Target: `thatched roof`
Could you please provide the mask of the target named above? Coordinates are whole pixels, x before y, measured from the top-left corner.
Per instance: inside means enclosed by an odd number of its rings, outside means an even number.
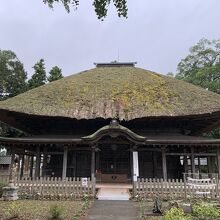
[[[33,115],[56,116],[80,119],[109,118],[117,118],[120,120],[130,120],[138,118],[157,116],[178,116],[197,115],[218,112],[220,112],[220,95],[214,93],[188,83],[166,76],[142,69],[133,67],[99,67],[70,76],[34,89],[17,96],[4,101],[0,102],[0,112],[9,111],[29,114]]]

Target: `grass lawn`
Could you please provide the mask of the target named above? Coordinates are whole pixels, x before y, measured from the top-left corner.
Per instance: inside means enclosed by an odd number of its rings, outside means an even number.
[[[8,218],[7,213],[9,210],[13,210],[13,212],[17,212],[19,215],[21,217],[16,219],[29,220],[42,220],[49,219],[50,215],[49,211],[51,206],[57,205],[63,209],[62,219],[67,220],[75,220],[79,219],[79,216],[85,213],[88,208],[88,202],[82,201],[50,201],[30,200],[19,200],[14,202],[10,202],[0,201],[0,220],[6,219]]]

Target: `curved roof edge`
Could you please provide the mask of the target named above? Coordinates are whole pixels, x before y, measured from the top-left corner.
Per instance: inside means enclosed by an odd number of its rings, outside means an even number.
[[[127,139],[133,142],[138,142],[142,143],[148,138],[139,135],[133,132],[129,129],[123,126],[119,125],[120,124],[116,121],[118,120],[113,119],[110,124],[101,128],[94,133],[88,136],[82,137],[82,139],[91,142],[95,142],[99,140],[103,137],[107,135],[112,136],[110,137],[115,138],[121,135],[125,136]]]

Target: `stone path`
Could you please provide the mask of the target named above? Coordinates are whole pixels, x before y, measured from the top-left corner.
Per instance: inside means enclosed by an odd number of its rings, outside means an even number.
[[[129,190],[125,188],[100,188],[97,195],[98,200],[129,200],[130,197]]]
[[[91,209],[89,211],[88,216],[84,219],[87,220],[140,220],[138,210],[138,204],[134,202],[130,201],[98,201],[96,200],[93,205]]]

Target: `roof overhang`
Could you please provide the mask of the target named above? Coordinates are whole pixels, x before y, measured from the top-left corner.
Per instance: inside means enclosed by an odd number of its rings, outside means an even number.
[[[36,137],[30,138],[26,137],[22,138],[0,137],[0,145],[7,146],[22,146],[51,145],[55,144],[58,145],[71,145],[90,144],[99,143],[97,139],[90,140],[85,138],[80,139],[64,138],[42,138]],[[197,138],[193,139],[175,138],[169,138],[167,139],[166,137],[158,139],[156,135],[154,138],[146,139],[142,142],[136,143],[134,144],[149,145],[179,145],[179,146],[183,145],[206,146],[212,146],[210,145],[220,146],[220,139],[215,139],[203,138],[199,139]]]

